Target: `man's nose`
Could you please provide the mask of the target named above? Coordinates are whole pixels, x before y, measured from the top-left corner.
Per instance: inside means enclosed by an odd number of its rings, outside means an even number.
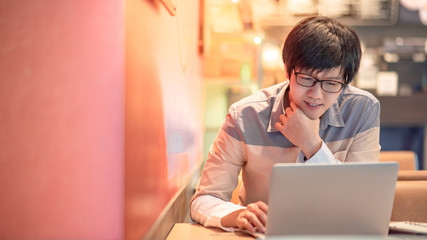
[[[323,89],[321,87],[321,82],[317,82],[314,86],[310,87],[310,88],[307,93],[308,96],[312,98],[321,98],[323,95]]]

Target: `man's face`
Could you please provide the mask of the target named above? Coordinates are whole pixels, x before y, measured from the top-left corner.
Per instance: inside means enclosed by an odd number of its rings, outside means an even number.
[[[311,119],[315,119],[319,118],[331,107],[338,97],[341,91],[334,93],[324,91],[321,87],[321,83],[317,82],[314,86],[310,87],[306,87],[301,85],[297,83],[296,78],[295,72],[303,73],[304,74],[308,74],[320,80],[331,80],[340,82],[344,83],[343,77],[343,73],[340,67],[337,67],[327,71],[309,73],[301,69],[297,69],[293,71],[290,77],[290,86],[289,95],[290,101],[294,101],[297,106]]]

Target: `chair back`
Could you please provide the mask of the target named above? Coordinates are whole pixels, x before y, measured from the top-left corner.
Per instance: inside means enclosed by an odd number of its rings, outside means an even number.
[[[381,151],[379,157],[380,155],[379,160],[382,162],[397,162],[399,165],[399,170],[418,170],[418,166],[417,157],[416,153],[412,151]]]

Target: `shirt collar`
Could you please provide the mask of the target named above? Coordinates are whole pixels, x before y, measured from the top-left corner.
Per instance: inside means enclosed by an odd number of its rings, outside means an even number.
[[[283,108],[286,108],[284,100],[284,96],[289,86],[289,81],[286,81],[282,83],[280,87],[281,89],[276,97],[276,98],[271,111],[269,124],[268,125],[267,132],[278,132],[279,130],[275,127],[275,123],[280,121],[280,115],[284,112]]]
[[[285,112],[284,110],[289,104],[284,99],[285,94],[289,86],[289,81],[285,81],[287,82],[282,83],[281,89],[278,94],[276,98],[271,111],[269,124],[266,132],[276,132],[280,131],[274,126],[276,122],[280,121],[280,115]],[[342,97],[342,91],[339,97],[329,109],[321,116],[319,130],[323,130],[329,125],[335,127],[344,127],[345,125],[338,103]]]

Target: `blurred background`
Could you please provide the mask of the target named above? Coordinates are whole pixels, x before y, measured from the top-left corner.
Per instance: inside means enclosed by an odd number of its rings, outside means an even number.
[[[426,169],[427,79],[427,0],[106,0],[50,1],[0,0],[0,190],[0,239],[163,239],[176,221],[188,221],[189,200],[197,183],[209,148],[231,104],[261,88],[284,81],[281,53],[282,44],[292,26],[306,16],[327,15],[353,27],[359,35],[363,44],[363,56],[360,71],[353,84],[374,93],[381,102],[381,145],[383,150],[411,150],[417,153],[418,169]]]
[[[325,15],[336,19],[354,28],[360,37],[363,53],[360,70],[352,85],[369,91],[378,97],[381,102],[381,145],[383,150],[395,150],[400,149],[416,151],[418,155],[420,168],[424,166],[425,130],[427,108],[424,104],[427,100],[427,34],[426,1],[394,0],[290,0],[267,1],[255,0],[213,1],[206,0],[205,5],[204,42],[204,72],[208,100],[206,110],[205,154],[216,133],[230,104],[260,88],[281,82],[285,79],[281,54],[283,43],[292,26],[305,17],[316,15]],[[223,102],[222,106],[217,104],[220,98]]]

